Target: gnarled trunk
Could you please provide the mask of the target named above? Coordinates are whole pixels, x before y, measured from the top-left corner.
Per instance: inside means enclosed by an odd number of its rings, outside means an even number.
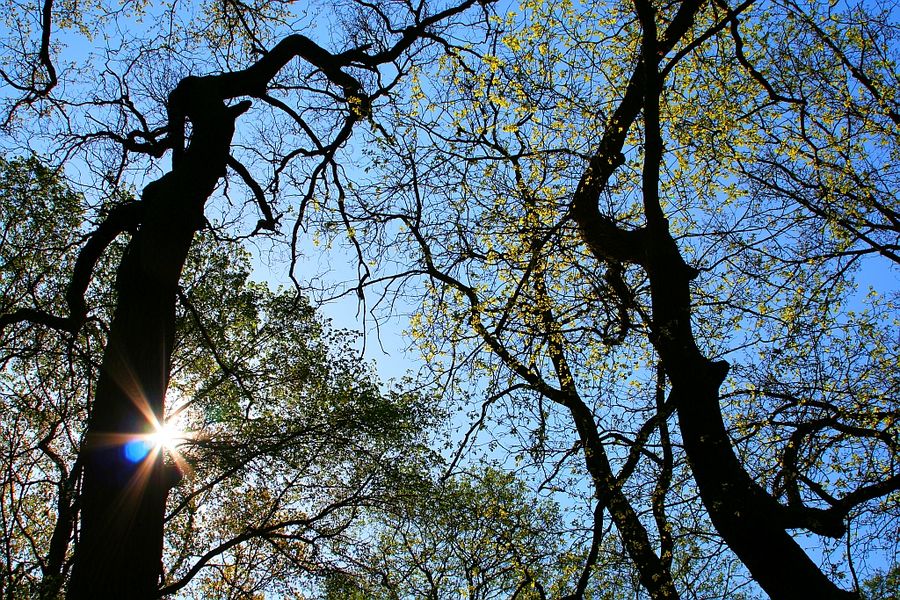
[[[190,146],[181,154],[176,147],[173,171],[146,187],[141,199],[142,215],[117,270],[117,303],[88,424],[87,441],[82,453],[84,469],[81,499],[81,525],[68,595],[69,599],[128,598],[137,600],[156,597],[161,571],[165,502],[171,482],[159,450],[151,450],[146,456],[126,443],[153,431],[154,423],[162,422],[173,346],[177,284],[195,233],[203,224],[205,203],[225,169],[236,116],[246,108],[246,103],[228,109],[222,100],[189,86],[180,86],[170,99],[170,106],[182,102],[189,104],[180,114],[189,114],[194,128]]]

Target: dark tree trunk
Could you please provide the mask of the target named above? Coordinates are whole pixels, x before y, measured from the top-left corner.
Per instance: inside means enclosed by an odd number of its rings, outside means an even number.
[[[144,434],[152,431],[153,418],[162,421],[172,345],[177,280],[192,238],[195,224],[184,223],[183,215],[173,215],[169,225],[143,225],[129,244],[118,270],[116,311],[92,408],[84,457],[81,528],[69,598],[125,597],[124,592],[135,598],[150,597],[157,587],[160,572],[162,522],[167,490],[165,486],[161,453],[152,451],[144,461],[132,462],[126,455],[123,436]]]
[[[717,531],[767,593],[774,599],[814,598],[841,600],[858,598],[858,594],[840,589],[823,574],[787,531],[797,526],[832,536],[842,527],[832,522],[820,527],[821,512],[806,510],[804,518],[795,518],[749,476],[736,456],[724,424],[719,403],[719,389],[728,372],[728,364],[712,362],[698,349],[692,327],[691,282],[699,273],[684,263],[661,207],[659,195],[659,170],[664,161],[659,119],[659,97],[662,87],[658,63],[688,32],[701,5],[697,0],[685,0],[661,37],[657,35],[652,3],[645,0],[635,3],[643,29],[642,56],[601,141],[574,194],[572,212],[584,241],[596,258],[604,262],[641,264],[649,275],[652,307],[652,340],[671,384],[685,449],[702,500]],[[627,132],[644,109],[645,153],[642,188],[646,226],[638,230],[624,230],[600,213],[597,201],[614,171],[624,163],[623,149]]]
[[[68,599],[143,599],[156,597],[161,571],[165,503],[170,483],[160,451],[152,451],[142,461],[126,455],[124,442],[153,431],[153,423],[163,419],[173,342],[177,285],[195,232],[204,224],[204,204],[224,174],[236,116],[248,107],[246,103],[229,110],[222,100],[193,88],[190,78],[170,97],[170,113],[175,104],[185,104],[175,113],[190,116],[194,134],[186,151],[174,148],[173,171],[146,187],[141,198],[142,216],[117,270],[117,303],[88,424],[87,440],[81,456],[84,467],[81,501],[81,523]]]
[[[121,439],[146,434],[154,419],[162,420],[171,357],[177,285],[195,232],[204,224],[204,205],[227,168],[235,119],[251,106],[248,100],[226,107],[225,100],[263,94],[270,80],[290,61],[299,57],[318,69],[333,85],[343,90],[348,109],[345,122],[330,145],[318,149],[323,161],[330,161],[334,151],[349,137],[353,124],[368,114],[368,100],[358,80],[341,70],[352,63],[374,70],[375,66],[393,61],[433,25],[473,6],[477,0],[467,0],[407,27],[395,46],[371,56],[361,49],[333,55],[299,33],[286,37],[248,69],[203,77],[187,76],[169,96],[167,106],[169,121],[167,144],[173,151],[173,171],[143,189],[140,220],[117,271],[117,303],[89,421],[86,444],[80,456],[84,469],[81,500],[81,526],[68,593],[69,600],[116,598],[140,600],[156,597],[161,566],[165,504],[169,485],[161,457],[153,454],[137,465],[125,458]],[[184,149],[186,121],[191,123],[190,144]],[[275,226],[270,213],[264,226]],[[263,199],[258,198],[265,213],[269,210]]]
[[[654,342],[672,386],[672,399],[676,407],[685,450],[703,502],[717,531],[746,566],[759,584],[775,600],[789,600],[806,597],[827,600],[848,600],[859,595],[841,589],[827,578],[787,531],[791,526],[786,510],[747,474],[735,454],[723,420],[719,402],[719,389],[728,372],[728,363],[708,360],[697,347],[692,329],[690,283],[697,272],[684,263],[676,244],[669,233],[667,220],[663,219],[648,225],[645,263],[650,280],[653,315]]]
[[[677,394],[678,416],[686,450],[702,499],[717,530],[764,590],[775,600],[787,600],[799,598],[813,598],[825,600],[847,600],[859,598],[858,594],[840,589],[829,580],[793,539],[779,515],[781,508],[757,483],[750,479],[737,461],[722,421],[718,401],[718,384],[713,377],[694,377],[695,383],[683,387],[692,390],[682,396],[673,383],[673,394]]]

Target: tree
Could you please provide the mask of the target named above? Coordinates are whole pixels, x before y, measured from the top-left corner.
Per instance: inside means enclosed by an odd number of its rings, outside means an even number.
[[[396,28],[387,13],[372,8],[383,21],[380,30],[367,32],[367,42],[333,54],[303,35],[293,33],[270,45],[265,44],[272,25],[280,25],[281,12],[226,5],[221,15],[213,9],[210,51],[224,41],[226,64],[237,57],[232,46],[218,35],[237,34],[252,58],[244,68],[219,70],[219,74],[181,77],[148,118],[133,102],[130,77],[110,76],[119,85],[118,96],[104,97],[102,74],[100,88],[86,104],[103,112],[108,106],[139,128],[126,133],[118,122],[96,132],[63,131],[78,145],[100,138],[120,143],[119,171],[107,170],[105,176],[115,184],[134,152],[157,158],[171,150],[173,169],[144,186],[139,201],[114,203],[80,248],[65,296],[66,316],[22,305],[0,317],[0,325],[9,326],[27,322],[78,335],[90,312],[84,296],[99,260],[117,236],[130,233],[112,284],[116,302],[89,411],[85,442],[80,450],[81,490],[79,501],[80,527],[67,597],[149,597],[155,595],[160,574],[166,499],[174,478],[159,452],[137,463],[112,440],[144,435],[163,420],[174,351],[177,289],[193,238],[206,222],[206,203],[230,167],[255,195],[262,217],[257,227],[273,229],[276,224],[265,196],[246,168],[230,154],[236,119],[251,107],[250,96],[284,114],[313,146],[289,151],[284,163],[299,154],[318,162],[306,180],[312,197],[326,169],[335,168],[334,153],[349,138],[353,125],[371,113],[371,102],[391,86],[380,81],[379,66],[386,64],[392,78],[403,73],[402,55],[435,26],[475,5],[473,0],[425,16],[420,9],[402,12]],[[58,14],[49,0],[40,13],[40,49],[35,55],[27,46],[27,29],[22,32],[3,79],[21,94],[7,107],[7,125],[29,109],[48,110],[65,117],[85,104],[52,94],[58,81],[48,43],[55,22],[79,27],[86,35],[100,31],[118,16],[110,12]],[[333,136],[319,137],[296,110],[270,94],[276,89],[312,89],[327,97],[323,110],[335,114]],[[170,28],[168,38],[137,47],[132,66],[137,74],[146,55],[173,50],[189,52],[193,43],[182,44],[182,31]],[[174,6],[158,15],[147,7],[128,7],[123,16],[177,18]],[[314,71],[292,77],[281,72],[297,58]],[[351,68],[370,74],[374,87],[368,92]],[[22,24],[27,22],[28,9],[20,7]],[[92,114],[93,123],[103,119]]]
[[[359,276],[346,291],[359,297],[364,311],[419,301],[410,326],[437,387],[471,419],[448,463],[449,481],[465,468],[480,441],[545,498],[565,499],[564,575],[550,569],[536,586],[578,599],[595,593],[598,582],[629,576],[652,598],[720,597],[753,580],[771,597],[859,597],[857,567],[879,553],[898,518],[895,288],[881,282],[867,292],[863,280],[896,268],[900,231],[895,195],[898,116],[894,7],[811,2],[523,2],[518,6],[469,1],[447,7],[394,1],[340,3],[333,13],[304,14],[278,4],[251,5],[228,0],[186,15],[170,6],[79,9],[45,2],[34,15],[37,27],[4,37],[8,145],[33,145],[82,172],[90,227],[82,240],[64,245],[72,260],[65,292],[19,296],[0,319],[6,328],[51,328],[68,340],[85,334],[99,306],[85,298],[115,240],[128,235],[111,295],[109,330],[96,332],[107,353],[97,374],[82,468],[79,532],[70,596],[81,597],[99,564],[112,591],[139,580],[142,597],[155,591],[171,469],[156,455],[139,510],[108,526],[122,481],[107,481],[106,458],[125,473],[136,468],[96,444],[102,431],[140,435],[146,423],[122,386],[132,371],[156,421],[162,419],[176,338],[178,284],[196,231],[207,226],[219,237],[269,240],[283,218],[293,218],[288,253],[294,279],[306,231],[347,244]],[[253,558],[269,541],[225,548],[221,577],[252,594]],[[107,41],[102,50],[60,70],[58,27]],[[336,53],[296,33],[303,26],[323,38],[328,14],[345,32]],[[353,593],[366,578],[344,567],[329,570],[330,593]],[[723,585],[705,589],[696,576],[711,565]],[[122,24],[138,17],[154,24],[121,38]],[[137,202],[121,191],[133,179],[145,190]],[[154,162],[171,151],[173,168],[164,174]],[[349,146],[353,131],[366,135],[362,153]],[[36,8],[16,7],[23,25]],[[825,551],[807,553],[804,538]]]
[[[74,518],[73,509],[78,469],[64,445],[80,435],[79,424],[84,418],[82,398],[78,398],[86,379],[93,374],[93,364],[80,358],[98,341],[92,328],[86,328],[78,343],[66,343],[52,332],[28,326],[5,330],[1,339],[3,360],[2,391],[4,453],[1,508],[4,546],[0,590],[5,597],[39,596],[39,582],[33,578],[33,570],[39,570],[49,586],[61,574]],[[2,258],[3,303],[5,311],[23,302],[47,311],[61,309],[60,297],[79,242],[78,230],[82,217],[81,199],[35,158],[21,160],[0,160],[0,221],[3,225]],[[98,313],[103,312],[103,300],[96,297]]]
[[[886,573],[880,573],[865,582],[864,589],[864,598],[869,598],[873,599],[878,598],[884,600],[893,600],[897,597],[900,586],[897,581],[898,569],[894,567]]]
[[[450,47],[439,64],[419,73],[406,105],[397,106],[375,159],[385,172],[358,193],[354,230],[361,239],[374,241],[369,253],[389,254],[376,231],[385,228],[406,240],[419,265],[397,277],[423,276],[427,282],[417,328],[425,355],[445,354],[442,376],[453,379],[461,371],[495,374],[484,410],[518,417],[506,431],[522,441],[516,451],[553,476],[579,452],[594,490],[594,548],[602,533],[602,515],[608,511],[651,597],[678,596],[671,558],[686,535],[669,516],[670,494],[687,466],[714,529],[772,598],[857,596],[829,579],[830,570],[807,554],[791,532],[849,540],[852,519],[894,522],[899,479],[896,469],[896,353],[891,343],[896,289],[860,291],[855,282],[863,256],[876,254],[891,263],[898,241],[894,156],[897,151],[894,26],[889,8],[787,3],[522,3],[519,10],[494,18],[496,28],[481,44]],[[583,593],[596,552],[589,554],[576,595]]]
[[[356,543],[346,531],[363,510],[384,510],[398,499],[394,489],[413,488],[419,473],[432,469],[432,459],[422,437],[441,416],[432,399],[403,387],[382,385],[352,347],[353,335],[331,330],[295,292],[273,291],[249,280],[249,256],[236,244],[201,235],[188,257],[181,280],[173,346],[169,415],[186,432],[177,447],[142,446],[139,439],[126,440],[125,455],[142,466],[157,457],[184,476],[171,491],[166,512],[163,594],[188,589],[210,598],[266,591],[315,587],[314,580],[341,560],[335,549]],[[0,511],[4,543],[3,598],[57,598],[71,571],[79,504],[79,455],[84,440],[88,398],[100,361],[103,335],[115,299],[92,294],[93,320],[75,339],[29,326],[8,328],[4,337],[3,452]],[[3,199],[5,299],[16,300],[18,288],[53,297],[67,278],[67,264],[55,260],[76,253],[82,199],[35,159],[4,162]],[[97,272],[97,292],[105,290],[121,245]]]
[[[330,330],[294,292],[274,292],[246,281],[249,271],[246,256],[240,270],[234,268],[235,253],[211,252],[201,243],[196,251],[204,257],[203,265],[191,265],[190,292],[185,292],[181,343],[176,347],[174,376],[185,402],[178,408],[192,439],[179,450],[191,476],[173,490],[166,516],[165,581],[160,594],[190,590],[210,598],[305,590],[341,558],[332,548],[354,544],[355,538],[348,531],[362,513],[396,503],[396,489],[413,485],[417,471],[430,469],[431,456],[421,432],[431,430],[441,414],[427,395],[411,391],[412,383],[383,386],[353,348],[354,336]]]
[[[452,598],[460,595],[474,599],[501,598],[544,598],[558,595],[553,580],[566,571],[559,561],[562,550],[561,524],[555,505],[532,496],[520,480],[493,467],[485,467],[479,471],[411,490],[408,501],[375,518],[374,544],[353,559],[357,566],[350,573],[362,570],[366,576],[349,581],[368,598]]]

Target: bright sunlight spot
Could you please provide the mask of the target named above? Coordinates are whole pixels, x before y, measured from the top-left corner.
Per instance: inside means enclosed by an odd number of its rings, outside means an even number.
[[[156,428],[155,432],[150,435],[149,439],[154,447],[163,448],[170,451],[175,449],[178,444],[184,437],[182,432],[172,423],[166,423]]]
[[[158,451],[162,449],[173,452],[180,441],[184,440],[184,434],[173,423],[168,423],[156,427],[154,432],[149,434],[140,436],[125,443],[123,449],[124,454],[127,460],[134,463],[140,462],[149,454],[154,451]]]

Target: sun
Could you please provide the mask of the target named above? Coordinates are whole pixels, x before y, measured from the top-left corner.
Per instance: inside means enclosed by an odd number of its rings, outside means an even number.
[[[148,455],[165,452],[177,461],[181,458],[176,448],[187,439],[188,435],[180,429],[172,422],[161,424],[153,424],[153,432],[136,436],[124,443],[123,450],[126,459],[133,463],[142,462]]]
[[[171,451],[175,450],[179,443],[183,441],[185,436],[174,423],[168,422],[155,427],[155,431],[150,434],[148,438],[153,447],[165,449]]]

